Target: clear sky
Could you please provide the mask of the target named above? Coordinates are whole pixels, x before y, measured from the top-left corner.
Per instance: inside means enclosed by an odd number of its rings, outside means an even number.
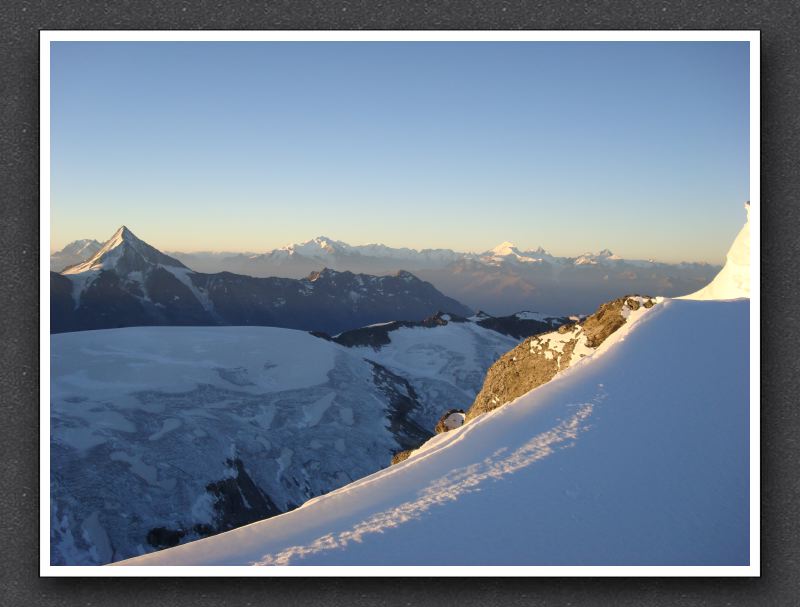
[[[53,42],[51,60],[51,247],[55,250],[78,238],[106,239],[122,224],[153,245],[164,250],[262,251],[324,235],[354,244],[378,242],[393,246],[484,251],[507,239],[524,248],[544,247],[554,254],[569,255],[609,248],[623,257],[720,262],[746,217],[742,205],[749,197],[749,72],[747,43],[505,43],[342,42],[138,43]]]

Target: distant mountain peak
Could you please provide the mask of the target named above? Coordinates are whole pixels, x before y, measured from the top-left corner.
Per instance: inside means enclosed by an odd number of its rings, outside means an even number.
[[[81,239],[69,243],[60,250],[51,254],[50,259],[50,270],[60,272],[67,268],[83,262],[92,257],[104,244],[94,239]]]
[[[115,270],[118,274],[125,275],[133,271],[143,271],[155,266],[166,266],[182,268],[187,268],[181,262],[164,254],[139,238],[126,226],[122,225],[103,245],[93,256],[86,261],[65,269],[62,274],[77,274],[90,271],[109,270]]]
[[[517,247],[513,242],[508,241],[504,241],[489,251],[493,254],[497,256],[504,256],[511,255],[520,253]]]

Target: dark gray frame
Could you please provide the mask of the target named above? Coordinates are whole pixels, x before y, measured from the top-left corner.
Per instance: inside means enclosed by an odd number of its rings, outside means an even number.
[[[0,189],[0,259],[4,260],[0,322],[0,413],[2,489],[0,493],[0,603],[7,605],[229,605],[509,605],[791,605],[800,600],[797,562],[800,480],[798,472],[800,362],[793,348],[798,324],[797,240],[800,143],[800,38],[800,13],[790,0],[761,5],[738,0],[710,2],[580,1],[561,0],[476,2],[455,0],[448,2],[291,1],[203,0],[113,1],[101,2],[12,0],[0,6]],[[39,413],[39,313],[39,272],[39,198],[38,31],[42,29],[760,29],[762,34],[762,303],[762,577],[745,579],[556,579],[530,578],[490,579],[310,579],[272,578],[233,579],[39,578]]]

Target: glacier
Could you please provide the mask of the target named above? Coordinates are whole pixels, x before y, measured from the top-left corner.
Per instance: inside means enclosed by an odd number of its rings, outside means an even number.
[[[472,323],[445,323],[438,326],[391,331],[389,343],[379,348],[349,348],[301,331],[264,327],[137,327],[51,335],[51,563],[59,565],[97,565],[149,552],[289,510],[308,500],[389,465],[393,452],[416,447],[433,433],[441,401],[466,406],[474,397],[486,368],[517,340]],[[436,359],[438,367],[428,368],[425,361]],[[428,352],[427,359],[415,358],[417,352]]]

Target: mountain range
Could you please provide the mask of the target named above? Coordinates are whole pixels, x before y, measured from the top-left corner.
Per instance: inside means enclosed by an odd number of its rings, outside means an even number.
[[[553,256],[542,248],[523,250],[509,241],[483,253],[458,252],[448,249],[426,249],[394,248],[379,244],[353,245],[323,236],[302,243],[285,246],[260,254],[250,253],[168,252],[169,256],[198,272],[211,273],[229,272],[256,277],[278,277],[299,279],[324,268],[374,275],[393,274],[403,270],[433,284],[437,289],[473,309],[483,309],[494,315],[508,315],[522,309],[533,309],[557,315],[577,313],[587,314],[604,302],[630,292],[642,292],[671,297],[695,291],[710,281],[719,270],[719,266],[703,263],[685,263],[671,264],[647,260],[625,260],[607,250],[570,257]],[[69,263],[79,263],[78,257],[98,252],[103,245],[97,241],[84,240],[72,243],[51,257],[51,270],[60,271]]]
[[[386,276],[375,276],[323,269],[312,273],[302,279],[252,277],[225,272],[210,274],[195,272],[176,259],[159,251],[137,237],[124,225],[87,260],[64,269],[61,273],[51,272],[51,332],[57,332],[150,325],[242,325],[273,326],[335,333],[372,323],[396,319],[421,320],[441,310],[468,317],[473,311],[457,301],[442,294],[430,284],[405,271]]]

